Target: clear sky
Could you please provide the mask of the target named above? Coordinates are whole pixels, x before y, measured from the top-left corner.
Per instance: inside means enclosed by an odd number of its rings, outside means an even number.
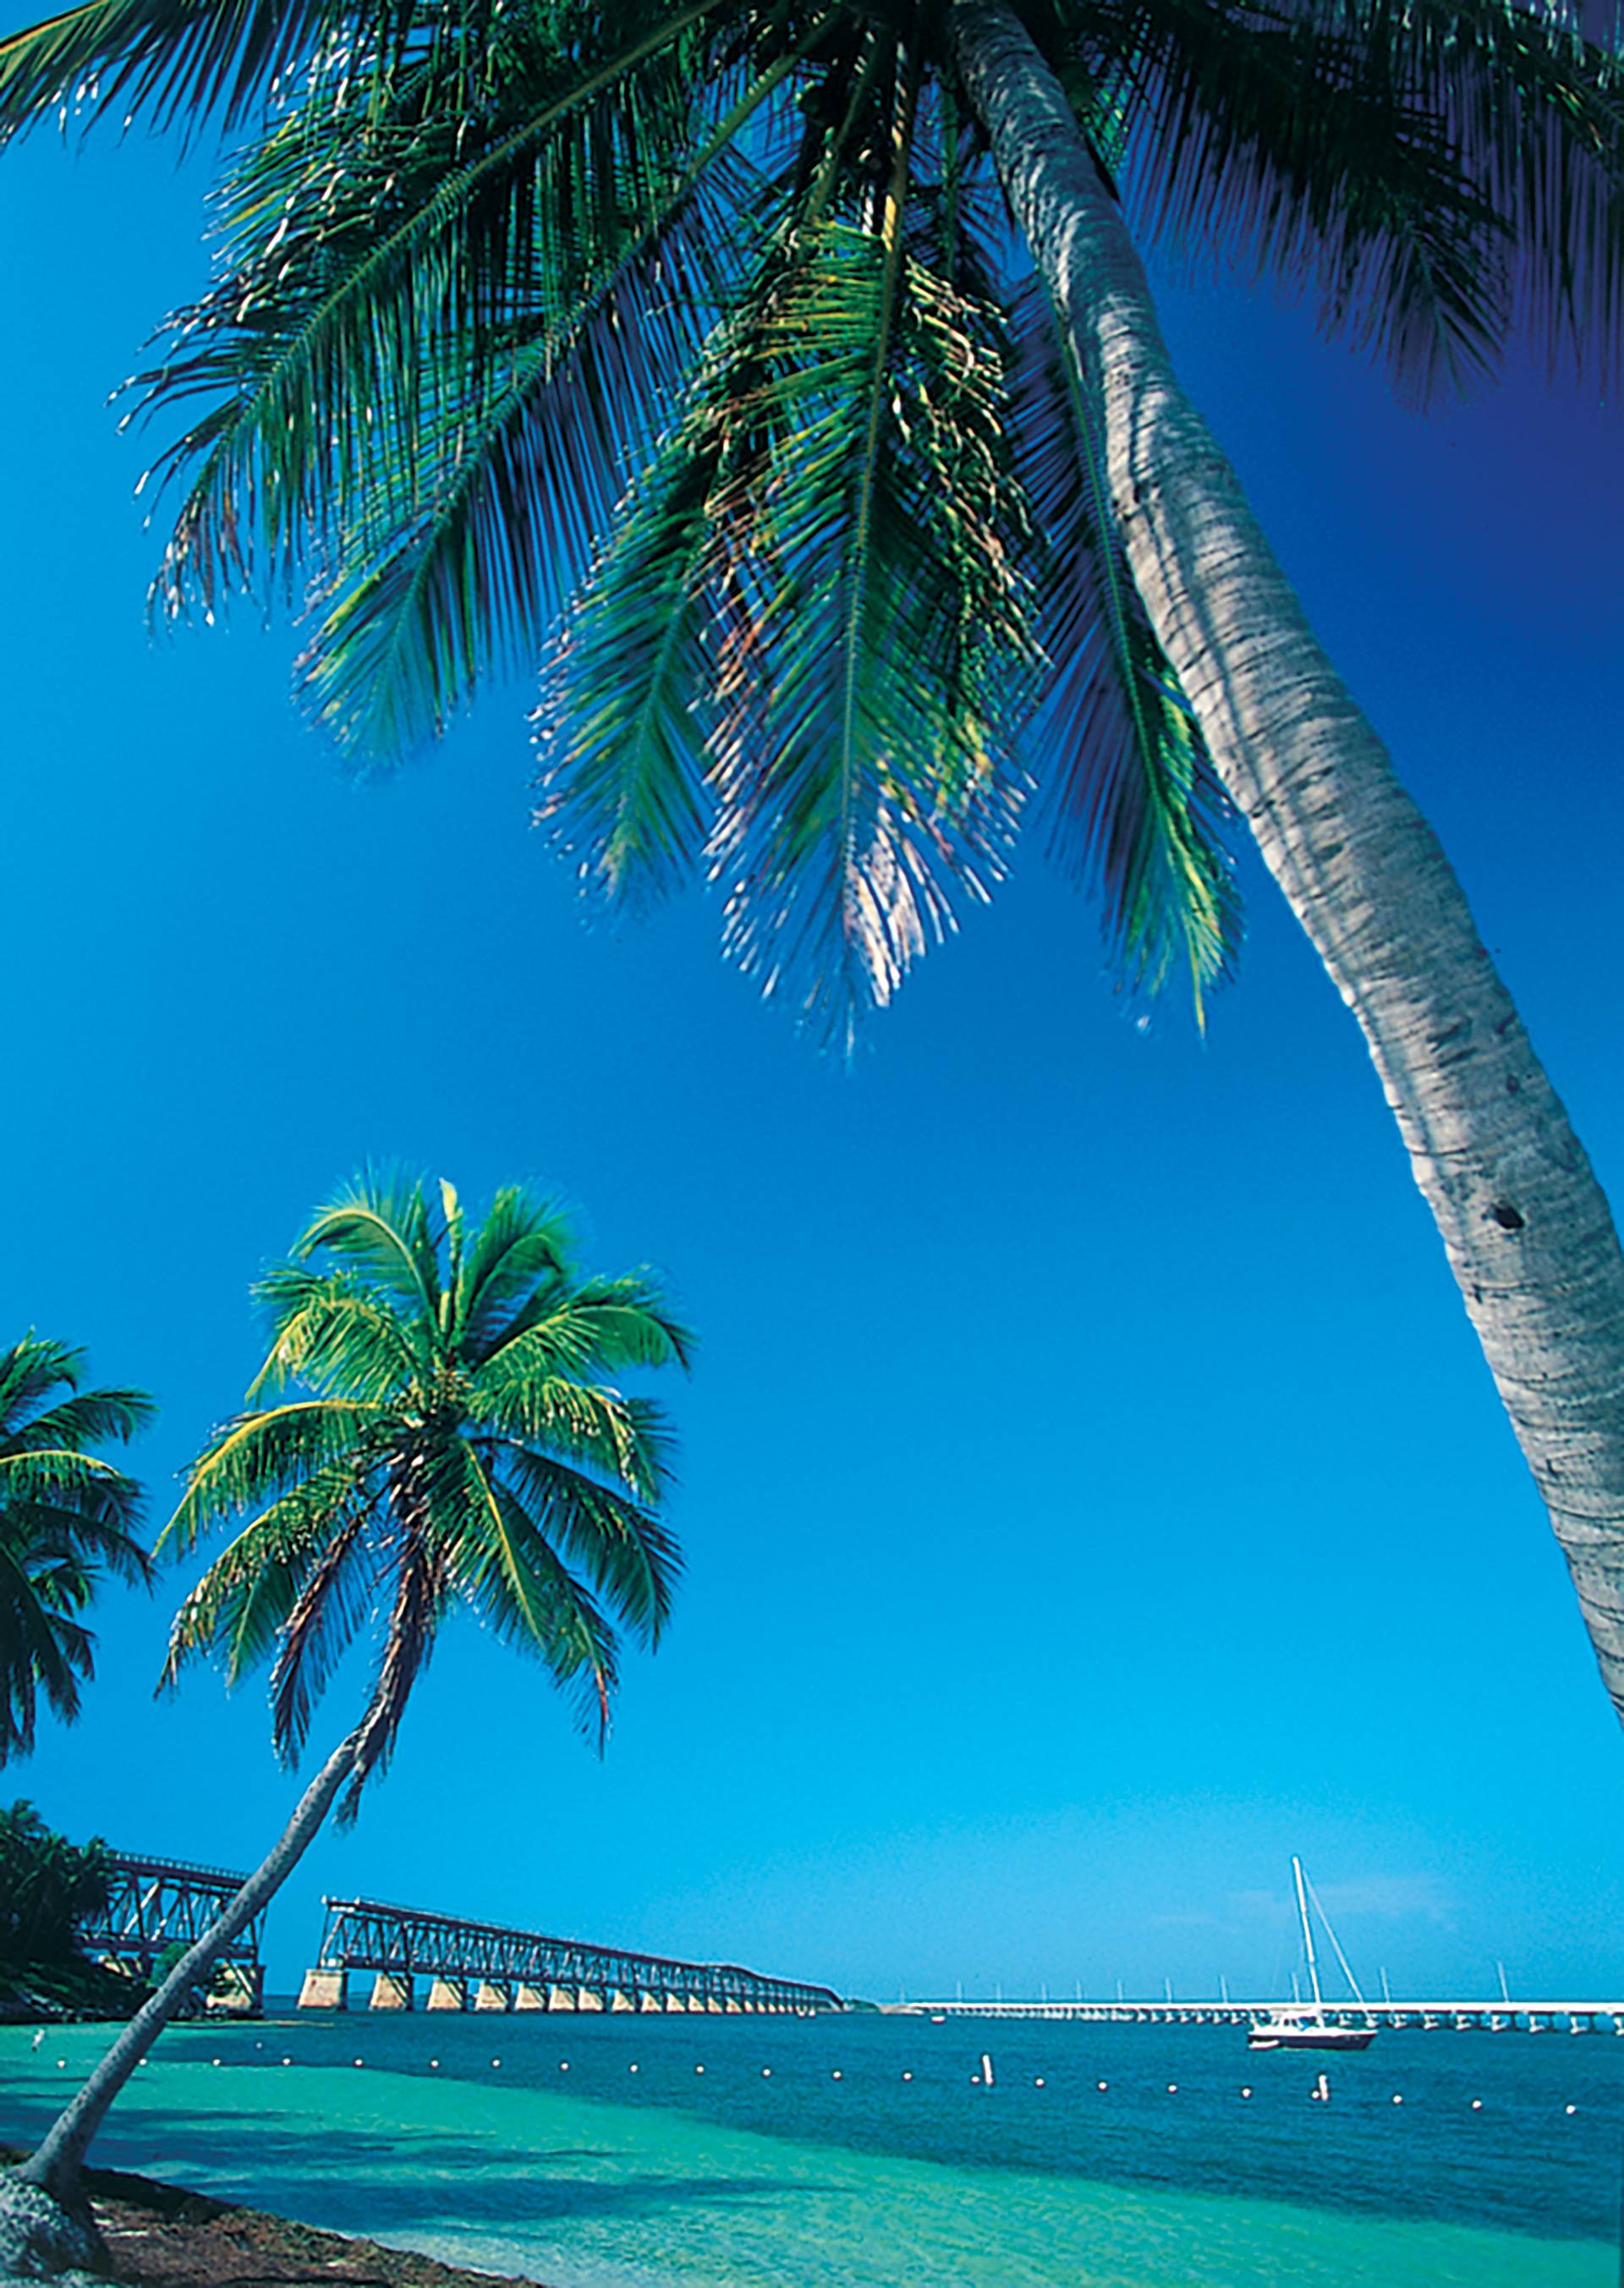
[[[631,1665],[608,1759],[596,1762],[535,1670],[454,1627],[411,1711],[394,1770],[352,1833],[322,1840],[273,1913],[273,1978],[291,1982],[317,1944],[321,1895],[358,1893],[821,1979],[880,1998],[932,1990],[1278,1988],[1291,1961],[1287,1857],[1303,1853],[1357,1965],[1400,1986],[1485,1991],[1500,1956],[1518,1988],[1624,1988],[1624,1752],[1549,1537],[1352,1024],[1249,858],[1250,944],[1204,1042],[1171,1005],[1142,1025],[1103,974],[1094,918],[1029,852],[999,904],[928,963],[848,1071],[822,1056],[716,958],[717,912],[699,895],[640,927],[585,929],[569,880],[527,828],[526,687],[494,692],[435,755],[386,788],[352,787],[289,706],[287,620],[148,643],[140,600],[155,551],[131,496],[151,449],[103,406],[155,320],[199,283],[200,172],[106,135],[81,157],[44,139],[0,161],[9,354],[0,369],[5,774],[4,1319],[88,1345],[98,1376],[152,1387],[163,1416],[138,1456],[161,1519],[180,1464],[240,1396],[258,1359],[248,1283],[363,1156],[394,1155],[453,1177],[467,1197],[529,1177],[579,1203],[598,1265],[660,1264],[704,1339],[692,1386],[679,1388],[688,1581],[667,1648]],[[1618,973],[1621,423],[1589,395],[1517,369],[1500,392],[1423,423],[1394,409],[1381,377],[1241,284],[1161,282],[1174,346],[1328,642],[1439,829],[1604,1179],[1624,1183]],[[0,1780],[73,1832],[240,1867],[261,1855],[290,1804],[257,1688],[229,1699],[206,1672],[161,1704],[150,1694],[179,1578],[107,1600],[88,1715]],[[336,1737],[361,1680],[343,1677],[324,1720]]]

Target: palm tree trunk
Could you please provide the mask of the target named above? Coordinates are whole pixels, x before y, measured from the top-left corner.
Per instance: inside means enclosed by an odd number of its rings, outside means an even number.
[[[177,1963],[161,1986],[125,2027],[86,2082],[16,2174],[73,2212],[82,2205],[77,2181],[84,2156],[110,2105],[192,1990],[216,1966],[231,1942],[276,1892],[300,1859],[355,1765],[362,1734],[357,1729],[336,1749],[306,1789],[273,1850],[207,1931]]]
[[[1365,1038],[1501,1395],[1566,1558],[1607,1689],[1624,1719],[1624,1262],[1605,1198],[1488,955],[1441,846],[1318,644],[1212,433],[1180,390],[1123,215],[1050,68],[1003,0],[953,0],[957,63],[1016,218],[1055,299],[1102,418],[1111,498],[1135,583],[1199,722],[1222,782]]]

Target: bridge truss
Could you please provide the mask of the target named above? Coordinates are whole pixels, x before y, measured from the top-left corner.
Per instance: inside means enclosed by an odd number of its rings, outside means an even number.
[[[346,2008],[351,1972],[373,1973],[372,2008],[410,2009],[417,2005],[417,1982],[426,1981],[428,2008],[459,2009],[806,2014],[844,2007],[840,1997],[827,1987],[766,1976],[735,1965],[686,1962],[358,1899],[326,1901],[327,1920],[317,1964],[306,1974],[300,2006]]]
[[[163,1953],[177,1946],[187,1947],[202,1937],[248,1879],[240,1873],[150,1856],[116,1854],[107,1908],[78,1924],[78,1940],[83,1950],[111,1967],[121,1969],[150,1983]],[[257,2015],[264,1995],[261,1950],[264,1918],[262,1912],[229,1944],[223,1956],[224,1974],[211,1998],[211,2006]]]

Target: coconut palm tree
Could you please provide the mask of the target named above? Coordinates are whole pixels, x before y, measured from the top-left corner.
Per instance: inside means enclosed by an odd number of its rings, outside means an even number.
[[[461,1607],[577,1695],[585,1728],[602,1742],[617,1674],[617,1626],[652,1645],[668,1620],[679,1558],[659,1511],[670,1483],[670,1433],[655,1405],[622,1394],[609,1377],[688,1360],[691,1343],[649,1275],[581,1276],[565,1218],[517,1188],[498,1192],[482,1224],[469,1230],[453,1188],[397,1176],[365,1175],[319,1212],[288,1259],[259,1283],[272,1339],[250,1402],[198,1454],[159,1546],[185,1556],[214,1528],[235,1521],[235,1534],[182,1602],[171,1628],[165,1681],[204,1656],[218,1661],[229,1686],[269,1660],[273,1740],[284,1762],[298,1760],[330,1670],[365,1625],[375,1641],[372,1682],[359,1719],[321,1763],[270,1855],[136,2015],[19,2173],[49,2223],[77,2207],[81,2161],[107,2109],[167,2022],[288,1876],[336,1801],[346,1820],[388,1762],[410,1692],[450,1612]]]
[[[1238,924],[1224,835],[1248,829],[1362,1027],[1490,1363],[1570,1564],[1606,1682],[1624,1711],[1624,1265],[1606,1204],[1434,840],[1314,640],[1219,450],[1172,375],[1132,236],[1246,260],[1318,293],[1325,326],[1377,351],[1417,396],[1483,376],[1514,328],[1561,352],[1615,358],[1624,306],[1624,89],[1620,65],[1556,0],[1281,0],[1240,11],[1211,0],[88,0],[0,47],[0,135],[59,108],[252,125],[226,172],[217,282],[167,326],[141,401],[187,421],[158,466],[182,491],[154,600],[178,613],[315,568],[318,608],[300,678],[312,711],[368,766],[445,727],[486,667],[550,650],[538,717],[543,820],[591,886],[633,900],[699,873],[720,889],[727,949],[840,1035],[999,877],[1021,826],[1045,820],[1063,861],[1097,881],[1109,934],[1132,979],[1188,978],[1198,1001],[1230,965]]]
[[[143,1499],[139,1483],[89,1449],[136,1436],[154,1418],[154,1404],[143,1392],[119,1388],[81,1389],[85,1355],[77,1348],[29,1333],[0,1356],[0,1765],[32,1752],[41,1701],[66,1723],[81,1713],[81,1683],[94,1677],[94,1636],[84,1619],[105,1572],[141,1584],[149,1579],[149,1561],[136,1536]]]

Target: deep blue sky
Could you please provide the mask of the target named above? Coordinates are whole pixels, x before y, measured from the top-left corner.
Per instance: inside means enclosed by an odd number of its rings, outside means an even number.
[[[322,1892],[356,1892],[805,1974],[880,1996],[935,1990],[1278,1984],[1288,1964],[1287,1855],[1304,1853],[1357,1964],[1401,1985],[1484,1990],[1500,1955],[1521,1988],[1624,1986],[1624,1755],[1549,1538],[1352,1025],[1254,865],[1245,971],[1201,1041],[1171,1006],[1142,1028],[1103,976],[1093,917],[1030,855],[999,904],[926,966],[849,1072],[822,1057],[715,957],[716,913],[698,896],[642,927],[585,930],[569,881],[527,829],[526,688],[495,693],[436,756],[387,788],[354,789],[289,707],[286,622],[148,644],[140,598],[156,549],[130,497],[147,451],[103,407],[152,321],[199,282],[199,176],[107,136],[79,158],[44,139],[0,163],[10,353],[0,371],[7,825],[0,911],[10,995],[0,1193],[9,1205],[4,1319],[83,1341],[100,1377],[147,1383],[164,1410],[139,1458],[162,1516],[178,1466],[240,1395],[258,1360],[247,1284],[366,1155],[404,1156],[479,1195],[529,1176],[579,1202],[597,1262],[661,1264],[704,1338],[698,1374],[681,1389],[688,1582],[667,1649],[632,1664],[608,1760],[585,1752],[538,1676],[466,1628],[450,1634],[359,1829],[320,1843],[274,1915],[273,1970],[290,1980],[315,1947]],[[1523,371],[1469,409],[1419,421],[1392,407],[1383,379],[1244,286],[1163,284],[1174,345],[1329,643],[1441,831],[1604,1180],[1624,1172],[1618,973],[1621,422],[1587,394]],[[270,1842],[288,1802],[257,1688],[229,1701],[208,1673],[152,1703],[174,1576],[154,1599],[109,1597],[90,1712],[4,1779],[72,1831],[245,1866]]]

